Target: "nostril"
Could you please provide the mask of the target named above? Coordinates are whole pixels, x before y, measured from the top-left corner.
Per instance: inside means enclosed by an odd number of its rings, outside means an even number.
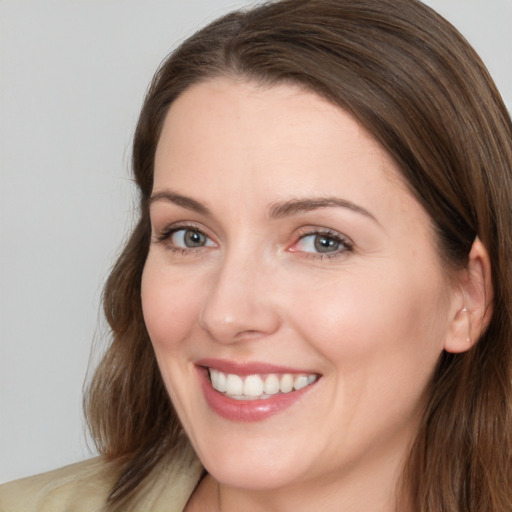
[[[233,343],[256,340],[273,333],[278,329],[280,322],[276,307],[271,302],[268,297],[254,292],[248,293],[245,286],[240,294],[237,285],[228,286],[221,283],[214,292],[207,299],[200,313],[199,322],[200,327],[209,334],[211,338],[220,343]]]

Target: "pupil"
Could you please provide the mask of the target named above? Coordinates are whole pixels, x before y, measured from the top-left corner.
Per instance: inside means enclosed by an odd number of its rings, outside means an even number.
[[[339,242],[333,239],[326,236],[317,236],[315,239],[315,249],[319,252],[329,252],[338,250],[339,246]]]
[[[195,247],[204,245],[204,235],[199,232],[195,231],[190,231],[190,230],[186,232],[185,237],[185,242],[186,246],[191,247]]]

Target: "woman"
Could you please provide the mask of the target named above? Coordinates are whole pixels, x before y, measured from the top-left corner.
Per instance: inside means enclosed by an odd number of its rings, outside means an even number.
[[[512,128],[510,118],[482,62],[452,26],[416,0],[284,0],[223,17],[191,37],[166,60],[154,78],[141,113],[134,141],[133,167],[140,194],[140,220],[108,280],[104,298],[105,312],[113,333],[113,343],[97,370],[85,402],[90,427],[102,456],[92,461],[6,486],[1,501],[4,510],[313,510],[503,511],[512,509],[511,477],[510,296]]]

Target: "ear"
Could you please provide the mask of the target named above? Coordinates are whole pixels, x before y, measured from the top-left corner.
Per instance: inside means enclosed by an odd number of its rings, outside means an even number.
[[[462,273],[459,279],[459,289],[455,292],[454,311],[451,321],[450,329],[445,341],[444,348],[447,352],[460,353],[468,350],[477,343],[487,327],[492,315],[493,287],[491,277],[491,267],[489,255],[485,247],[477,236],[469,254],[467,267]]]

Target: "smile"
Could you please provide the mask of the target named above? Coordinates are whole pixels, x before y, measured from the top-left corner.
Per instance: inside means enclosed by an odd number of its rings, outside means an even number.
[[[225,419],[236,422],[254,422],[263,421],[283,412],[314,392],[323,375],[304,368],[300,369],[274,365],[261,362],[237,362],[220,359],[202,359],[195,362],[198,377],[205,400],[211,411]]]
[[[277,395],[287,394],[304,388],[312,384],[317,380],[318,376],[314,374],[297,374],[285,373],[281,374],[277,373],[245,375],[239,375],[232,373],[225,373],[219,370],[209,367],[208,372],[212,387],[217,391],[234,400],[256,400],[267,399]]]

